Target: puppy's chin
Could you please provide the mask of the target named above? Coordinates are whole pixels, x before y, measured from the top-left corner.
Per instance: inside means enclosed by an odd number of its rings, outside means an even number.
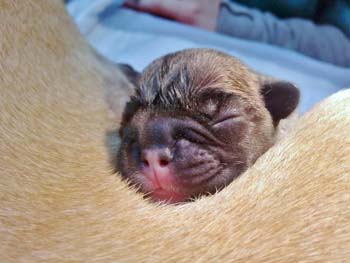
[[[164,202],[170,204],[175,204],[187,202],[186,201],[190,198],[186,195],[178,192],[172,191],[170,191],[160,188],[154,190],[148,194],[153,201]]]
[[[181,191],[179,186],[175,184],[160,185],[159,182],[156,182],[148,177],[140,173],[137,173],[137,176],[133,176],[130,181],[133,184],[139,186],[140,192],[145,193],[145,197],[157,202],[162,202],[170,204],[174,204],[181,203],[188,201],[191,196]]]
[[[203,194],[207,194],[216,192],[219,188],[215,185],[221,185],[220,175],[218,175],[218,178],[214,178],[210,177],[208,182],[204,186],[202,181],[195,185],[194,184],[186,185],[186,179],[184,182],[183,178],[177,178],[177,180],[162,179],[160,178],[154,179],[154,178],[140,172],[138,172],[129,177],[130,182],[135,185],[139,187],[139,191],[145,194],[145,197],[157,202],[162,202],[170,204],[181,203],[190,201],[193,198],[198,197]],[[214,185],[210,185],[213,180]],[[176,179],[176,175],[174,175],[174,179]],[[212,189],[212,191],[208,190]]]

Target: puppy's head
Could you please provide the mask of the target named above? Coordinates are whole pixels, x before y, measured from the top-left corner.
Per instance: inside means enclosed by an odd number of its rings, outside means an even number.
[[[192,49],[168,55],[157,60],[147,67],[137,84],[136,93],[125,107],[120,133],[122,141],[118,157],[118,168],[122,175],[138,186],[142,192],[148,193],[153,199],[171,202],[180,202],[202,194],[211,193],[221,189],[243,172],[263,153],[274,143],[275,128],[280,119],[287,117],[296,108],[300,94],[292,84],[281,82],[260,83],[256,75],[236,59],[216,51],[205,49]]]

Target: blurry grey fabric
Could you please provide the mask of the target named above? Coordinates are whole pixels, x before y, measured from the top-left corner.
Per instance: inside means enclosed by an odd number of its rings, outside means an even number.
[[[324,25],[316,25],[312,22],[307,20],[296,18],[284,19],[282,20],[269,13],[260,11],[256,9],[246,7],[229,0],[224,0],[221,5],[221,9],[218,22],[217,31],[229,35],[240,38],[264,42],[294,50],[302,53],[313,58],[344,67],[350,67],[350,40],[336,27]]]

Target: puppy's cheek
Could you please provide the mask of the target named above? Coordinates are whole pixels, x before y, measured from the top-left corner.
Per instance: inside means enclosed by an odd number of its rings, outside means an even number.
[[[231,119],[233,120],[228,120],[218,124],[213,127],[214,132],[216,135],[220,140],[232,143],[232,141],[236,142],[237,143],[242,140],[246,137],[249,130],[247,122],[241,119]]]
[[[134,159],[128,154],[125,153],[127,152],[123,149],[122,148],[122,152],[119,156],[118,162],[117,164],[117,168],[120,173],[124,179],[128,179],[130,182],[135,184],[136,180],[139,180],[140,176],[138,167],[137,167]]]
[[[219,191],[223,189],[228,185],[236,178],[241,175],[241,173],[245,170],[243,169],[238,169],[226,168],[220,173],[215,177],[202,186],[206,193],[214,194]],[[203,189],[202,192],[203,194]]]

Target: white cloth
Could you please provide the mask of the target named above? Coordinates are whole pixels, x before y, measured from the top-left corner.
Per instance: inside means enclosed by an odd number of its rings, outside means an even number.
[[[103,55],[115,62],[128,63],[137,70],[141,70],[156,58],[170,52],[193,47],[207,47],[221,50],[239,58],[256,71],[295,83],[301,90],[301,98],[300,111],[304,112],[322,99],[343,88],[350,87],[350,70],[315,60],[292,51],[261,43],[238,39],[202,30],[147,14],[137,12],[120,7],[122,1],[108,0],[72,0],[68,4],[68,8],[82,32],[93,46]]]

